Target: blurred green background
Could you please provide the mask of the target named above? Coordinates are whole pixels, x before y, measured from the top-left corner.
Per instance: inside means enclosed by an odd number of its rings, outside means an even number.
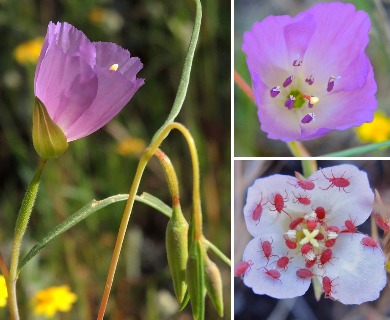
[[[45,36],[48,21],[67,21],[81,30],[93,41],[109,41],[119,44],[141,59],[144,66],[138,76],[146,79],[145,84],[122,111],[109,125],[87,138],[71,143],[65,154],[58,159],[49,161],[44,173],[38,197],[23,246],[25,253],[52,228],[92,199],[101,199],[115,194],[128,192],[142,148],[151,138],[167,117],[176,93],[193,24],[195,9],[194,1],[122,0],[63,0],[59,1],[1,0],[0,5],[0,145],[0,249],[8,261],[15,220],[24,191],[39,161],[31,142],[34,64],[21,66],[14,58],[14,50],[20,44],[38,36]],[[204,1],[202,27],[187,98],[178,120],[190,129],[198,146],[201,168],[201,180],[205,235],[230,257],[230,135],[230,69],[225,67],[230,65],[230,3],[215,0]],[[116,236],[124,206],[123,202],[108,207],[80,223],[44,250],[25,267],[20,276],[18,288],[22,319],[44,319],[33,315],[29,301],[35,292],[50,286],[68,284],[79,298],[71,312],[58,315],[56,319],[95,319],[100,301]],[[167,218],[144,205],[136,203],[132,216],[106,314],[108,319],[191,319],[190,307],[178,314],[165,254],[165,230]],[[173,132],[161,146],[175,165],[181,186],[182,205],[187,218],[191,209],[192,178],[188,171],[190,160],[185,141],[177,132]],[[144,174],[139,191],[147,191],[170,204],[170,198],[164,174],[157,160],[152,158]],[[225,319],[230,319],[230,270],[212,253],[211,258],[219,265],[223,275],[225,302]],[[206,319],[218,318],[208,298],[207,299]],[[8,319],[7,309],[0,309],[0,319]]]
[[[390,85],[390,22],[388,18],[390,5],[390,0],[352,0],[342,2],[353,3],[357,9],[366,11],[371,19],[370,42],[366,51],[369,56],[374,69],[378,89],[377,93],[378,109],[390,117],[390,93],[388,89]],[[235,118],[234,129],[235,140],[234,149],[234,156],[292,156],[286,144],[279,140],[272,140],[267,138],[265,133],[260,130],[260,125],[257,114],[257,108],[241,90],[235,84],[234,107]],[[268,0],[264,1],[246,0],[241,1],[235,0],[234,50],[235,68],[251,87],[251,81],[245,60],[245,56],[241,48],[242,46],[243,33],[249,30],[256,21],[260,21],[270,15],[286,15],[294,16],[320,2],[330,2],[332,1],[298,0],[285,1],[281,0]],[[324,154],[362,145],[364,144],[357,135],[355,128],[342,131],[335,131],[323,137],[313,140],[303,142],[312,156],[319,156]],[[370,156],[390,156],[390,151],[382,149],[366,154]],[[386,140],[390,140],[390,131],[388,131]],[[390,127],[389,121],[386,127]]]

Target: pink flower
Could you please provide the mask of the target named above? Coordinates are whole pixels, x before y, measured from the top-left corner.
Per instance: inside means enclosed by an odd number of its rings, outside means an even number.
[[[371,25],[369,17],[364,11],[356,11],[354,5],[336,2],[318,4],[310,9],[299,14],[295,17],[285,16],[270,16],[260,22],[256,22],[250,30],[244,33],[242,46],[252,80],[252,86],[262,130],[266,132],[269,138],[286,141],[315,139],[334,130],[344,130],[373,120],[373,113],[377,106],[375,95],[377,88],[372,67],[365,50],[369,40],[368,34]]]
[[[35,76],[35,94],[44,104],[50,117],[63,131],[68,141],[72,141],[86,136],[98,130],[113,118],[125,106],[135,93],[144,84],[144,79],[137,79],[136,75],[143,68],[139,58],[131,57],[128,51],[113,43],[95,42],[90,42],[83,33],[67,23],[55,23],[50,22],[45,40],[37,66]]]
[[[244,214],[248,230],[254,238],[248,243],[243,255],[243,261],[236,267],[236,275],[242,275],[245,284],[258,294],[264,294],[277,298],[290,298],[303,295],[309,287],[312,277],[317,277],[327,298],[337,300],[345,304],[357,304],[377,299],[380,292],[386,284],[386,273],[384,267],[384,255],[378,244],[371,238],[357,231],[356,227],[362,224],[371,214],[374,196],[369,184],[366,173],[351,165],[344,164],[319,170],[306,180],[300,180],[292,176],[278,175],[257,179],[248,191]]]

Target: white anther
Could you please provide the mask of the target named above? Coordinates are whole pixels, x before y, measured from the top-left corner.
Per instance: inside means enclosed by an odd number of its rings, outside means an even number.
[[[329,240],[333,240],[338,238],[338,234],[337,233],[333,231],[329,231],[327,234],[328,241]]]
[[[287,239],[293,241],[297,240],[296,239],[296,230],[291,230],[291,229],[289,230],[284,234]]]

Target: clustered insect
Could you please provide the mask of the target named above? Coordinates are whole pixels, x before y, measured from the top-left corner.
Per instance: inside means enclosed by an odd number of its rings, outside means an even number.
[[[278,245],[278,250],[274,250],[274,240],[271,236],[259,237],[257,258],[249,261],[242,261],[236,266],[235,276],[245,277],[255,264],[257,272],[261,271],[273,282],[283,284],[284,274],[295,275],[298,281],[306,281],[316,276],[322,279],[321,283],[325,298],[336,300],[337,294],[335,288],[338,284],[338,277],[329,276],[326,269],[328,265],[332,265],[339,259],[335,253],[337,242],[341,234],[351,234],[351,237],[360,233],[357,228],[358,222],[355,214],[352,211],[342,223],[339,219],[333,220],[334,213],[333,205],[319,200],[318,194],[314,199],[312,192],[318,192],[343,193],[349,194],[354,189],[354,176],[343,171],[336,174],[332,170],[321,170],[316,179],[311,180],[300,178],[287,183],[291,185],[284,190],[282,184],[279,191],[266,191],[266,186],[262,189],[269,196],[264,196],[261,191],[258,201],[254,203],[252,211],[247,212],[246,217],[254,222],[256,226],[262,223],[262,215],[265,209],[269,219],[270,215],[274,215],[274,221],[278,221],[286,229],[281,235],[287,251],[281,252],[282,248]],[[377,250],[379,247],[377,242],[369,236],[360,237],[363,250]],[[377,223],[384,231],[390,231],[390,222],[377,215],[373,215]],[[296,271],[292,273],[288,271],[292,264]],[[300,261],[293,263],[295,259]],[[299,210],[295,209],[299,206]]]

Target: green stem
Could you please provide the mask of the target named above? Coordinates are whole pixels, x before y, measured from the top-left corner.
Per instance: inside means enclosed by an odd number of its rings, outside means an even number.
[[[184,100],[186,96],[189,83],[191,70],[195,51],[199,36],[202,16],[202,6],[200,0],[195,0],[196,4],[196,12],[195,21],[192,34],[190,41],[189,46],[185,60],[181,77],[178,89],[171,111],[162,127],[155,133],[151,141],[154,142],[167,125],[173,122],[179,113],[182,107]]]
[[[164,128],[156,138],[143,153],[139,162],[129,193],[129,197],[126,204],[119,229],[116,242],[111,261],[105,287],[103,294],[101,303],[98,314],[97,320],[103,320],[116,269],[118,263],[121,250],[124,241],[125,235],[135,199],[143,172],[148,162],[172,129],[177,129],[183,133],[189,144],[191,156],[193,160],[194,188],[193,192],[194,202],[194,215],[195,233],[198,237],[196,239],[200,239],[202,230],[201,226],[202,217],[200,208],[199,175],[199,170],[197,154],[194,142],[187,129],[182,125],[178,123],[171,123]]]
[[[305,177],[309,177],[311,175],[315,172],[318,171],[317,161],[315,160],[309,159],[311,160],[301,160],[303,170],[303,174]]]
[[[204,240],[206,245],[207,249],[211,249],[218,257],[230,267],[231,267],[231,261],[227,256],[223,254],[221,250],[208,240],[206,239]]]
[[[25,195],[17,218],[14,237],[9,275],[7,283],[9,308],[12,320],[20,320],[17,303],[16,285],[18,274],[18,265],[22,240],[26,230],[29,220],[35,201],[39,186],[41,175],[47,161],[41,159],[37,169],[27,190]]]
[[[287,142],[287,145],[293,155],[297,157],[310,157],[310,154],[304,146],[300,141],[294,141],[292,142]]]

